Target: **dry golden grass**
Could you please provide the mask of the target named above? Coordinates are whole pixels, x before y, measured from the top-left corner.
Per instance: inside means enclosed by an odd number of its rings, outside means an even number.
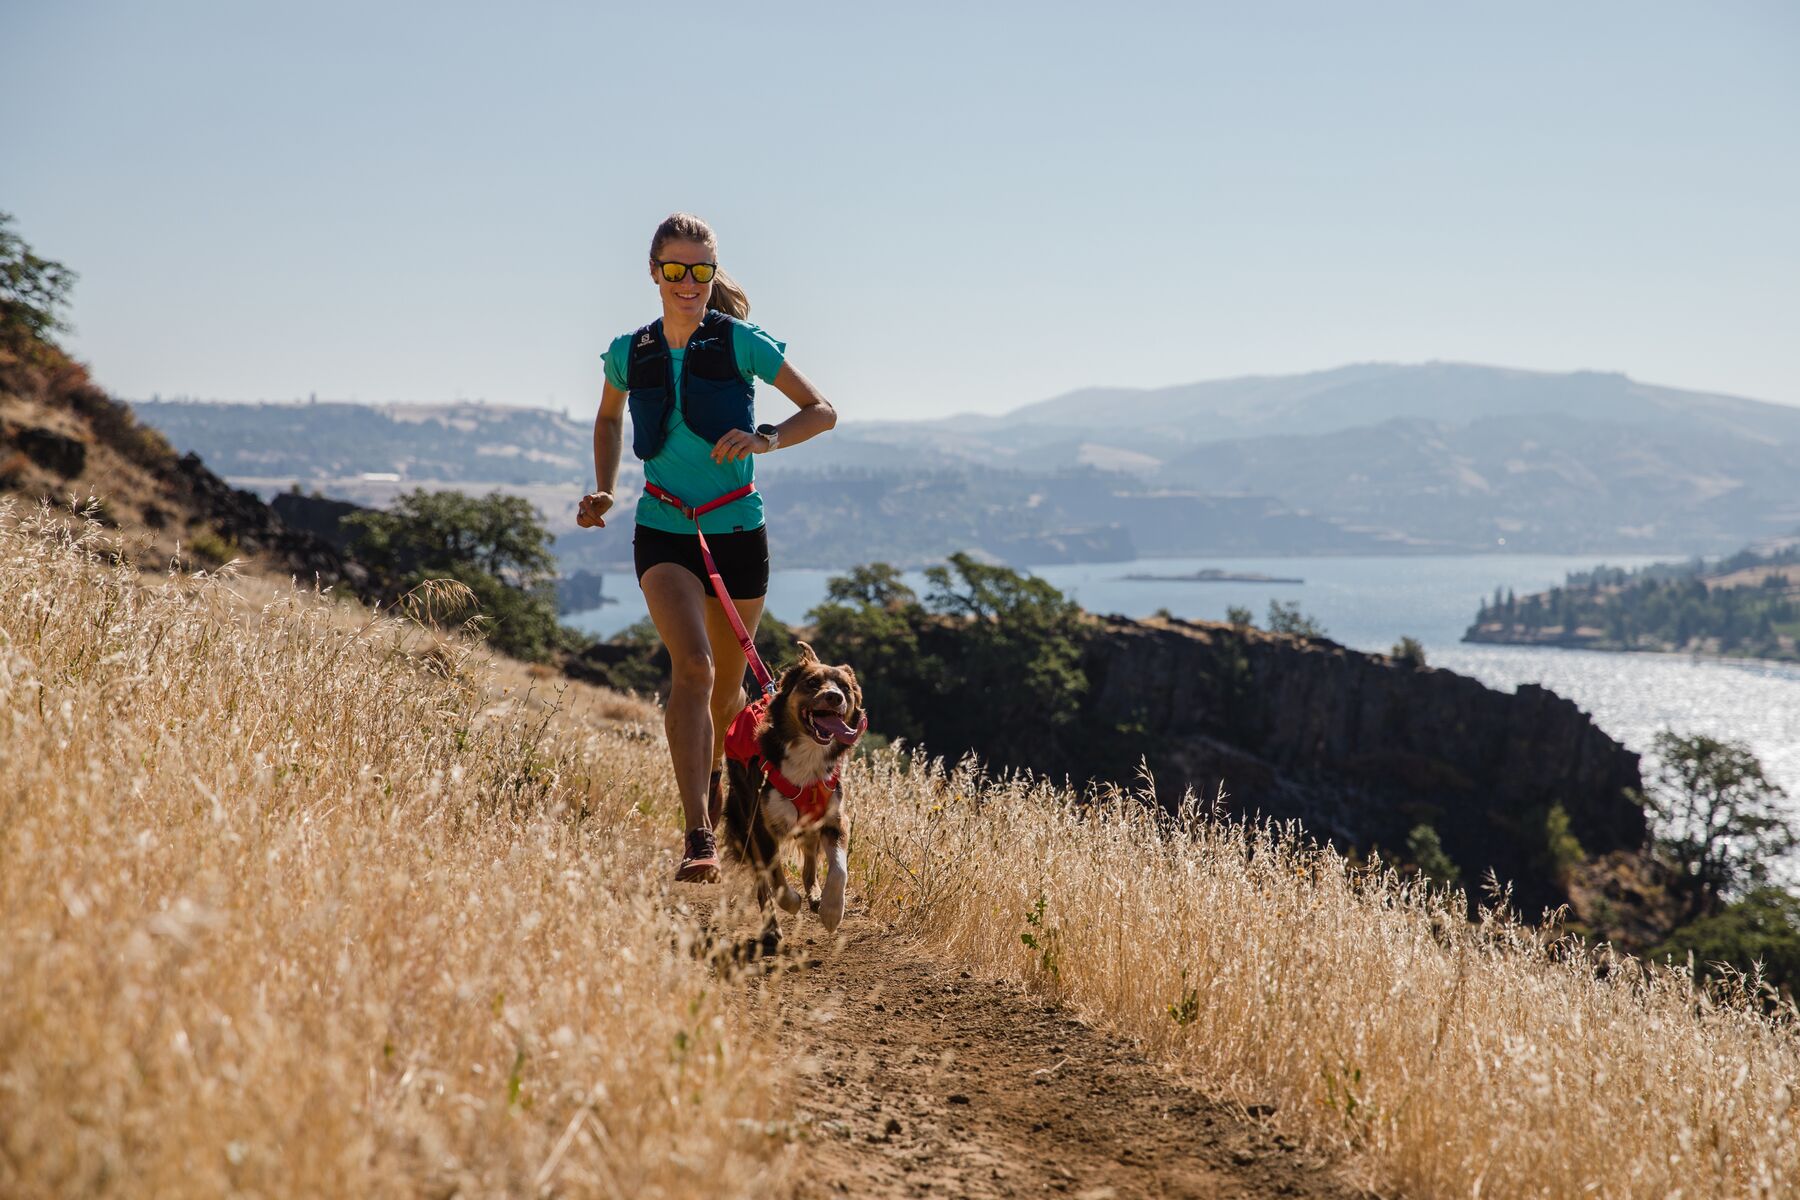
[[[360,610],[250,580],[180,578],[146,585],[133,570],[97,562],[67,531],[0,507],[0,1194],[761,1195],[785,1190],[790,1157],[768,1023],[752,991],[715,977],[688,951],[697,931],[666,884],[673,794],[652,707],[572,686]],[[1318,1140],[1345,1144],[1382,1191],[1418,1197],[1773,1197],[1800,1194],[1800,1045],[1791,1026],[1696,998],[1683,974],[1575,954],[1499,921],[1472,928],[1443,900],[1280,835],[1191,819],[1169,822],[1129,796],[1080,807],[1065,791],[917,765],[885,752],[853,770],[852,883],[874,912],[965,963],[1026,980],[1126,1033],[1215,1089],[1277,1107],[1275,1121]]]
[[[639,725],[553,719],[515,694],[487,697],[484,670],[452,642],[436,646],[417,628],[317,598],[269,593],[250,621],[228,578],[143,582],[132,569],[99,561],[57,522],[0,504],[0,1078],[0,1193],[10,1197],[90,1195],[762,1195],[781,1186],[787,1156],[771,1088],[770,1037],[752,995],[715,977],[687,950],[697,931],[668,890],[671,796],[660,734]]]
[[[1115,796],[1084,808],[1052,787],[987,783],[970,770],[903,769],[895,758],[876,758],[854,777],[853,878],[878,914],[920,932],[963,962],[1024,979],[1145,1043],[1152,1052],[1245,1102],[1277,1105],[1276,1121],[1299,1133],[1344,1145],[1382,1193],[1421,1197],[1780,1197],[1800,1195],[1800,1041],[1794,1028],[1733,1007],[1698,1002],[1684,974],[1591,956],[1496,920],[1472,927],[1442,897],[1417,892],[1390,874],[1349,871],[1340,857],[1269,830],[1247,830],[1198,818],[1162,820],[1136,797]]]

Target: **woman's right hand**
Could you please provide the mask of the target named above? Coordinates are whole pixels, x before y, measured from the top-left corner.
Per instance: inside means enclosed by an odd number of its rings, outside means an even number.
[[[611,509],[614,499],[611,492],[599,491],[583,496],[579,503],[576,520],[578,526],[585,528],[605,527],[604,514]]]

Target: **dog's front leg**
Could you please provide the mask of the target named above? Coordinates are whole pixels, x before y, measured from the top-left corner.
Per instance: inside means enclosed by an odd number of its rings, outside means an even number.
[[[781,909],[790,914],[797,913],[802,903],[802,897],[787,881],[784,867],[778,857],[768,869],[766,886]]]
[[[799,841],[802,853],[802,871],[803,891],[805,898],[813,904],[814,911],[817,911],[817,901],[813,899],[817,873],[817,863],[819,851],[819,834],[816,829],[807,831],[800,836]]]
[[[845,833],[841,825],[829,824],[821,830],[821,844],[826,862],[826,877],[818,909],[820,920],[828,932],[834,932],[840,923],[844,912],[847,880],[847,858]]]
[[[802,901],[798,893],[789,885],[780,855],[780,842],[765,828],[759,827],[753,831],[751,843],[758,869],[756,877],[759,903],[765,907],[772,901],[788,914],[797,913]]]

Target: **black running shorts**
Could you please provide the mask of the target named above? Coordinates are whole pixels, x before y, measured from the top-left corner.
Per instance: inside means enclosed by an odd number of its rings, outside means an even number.
[[[769,559],[766,525],[752,530],[707,535],[707,542],[726,589],[734,600],[755,599],[766,595],[769,576]],[[715,594],[707,574],[696,534],[677,534],[640,525],[635,528],[633,547],[636,575],[640,581],[651,566],[666,562],[684,567],[698,578],[709,596]]]

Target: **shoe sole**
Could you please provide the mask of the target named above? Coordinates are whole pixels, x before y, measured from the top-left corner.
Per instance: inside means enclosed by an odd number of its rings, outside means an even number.
[[[683,865],[675,875],[676,882],[685,882],[714,883],[718,882],[720,870],[716,860],[711,862],[696,862]]]

